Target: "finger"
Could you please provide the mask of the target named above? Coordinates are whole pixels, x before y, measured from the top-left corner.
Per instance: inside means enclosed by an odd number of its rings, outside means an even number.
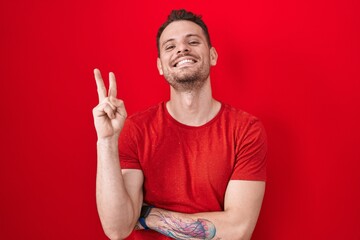
[[[116,107],[116,113],[120,114],[122,117],[126,118],[127,116],[127,114],[124,103],[122,100],[110,97],[109,100],[110,98],[110,103]]]
[[[110,104],[116,107],[116,108],[120,107],[124,107],[124,102],[120,99],[118,99],[114,97],[109,97],[108,99]]]
[[[99,102],[104,101],[102,100],[106,98],[106,88],[99,69],[94,69],[94,75],[96,82],[98,94],[99,100]]]
[[[127,118],[127,113],[125,108],[117,108],[115,114],[116,116],[118,113],[119,116],[125,119]]]
[[[112,110],[114,111],[116,110],[116,106],[111,102],[109,98],[106,98],[102,101],[104,102],[99,103],[96,107],[97,109],[102,110],[103,110],[106,105],[109,105]]]
[[[117,94],[117,87],[116,80],[115,76],[113,72],[110,72],[109,75],[109,90],[108,94],[109,98],[111,96],[115,98],[116,98]]]
[[[106,104],[103,110],[107,115],[110,119],[114,119],[115,118],[115,114],[113,109],[112,109],[110,105]]]
[[[97,106],[93,108],[93,112],[94,116],[99,117],[106,115],[108,114],[104,111],[105,107],[110,107],[115,114],[116,110],[117,110],[115,105],[108,101],[108,99],[106,99],[101,103],[97,105]]]

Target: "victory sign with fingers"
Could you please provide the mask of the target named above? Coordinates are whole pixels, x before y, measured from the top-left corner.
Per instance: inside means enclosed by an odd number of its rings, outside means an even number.
[[[99,70],[95,68],[94,73],[96,82],[99,100],[99,104],[93,109],[94,122],[96,131],[97,133],[98,139],[105,139],[114,137],[118,137],[123,126],[127,115],[123,101],[117,98],[117,90],[116,81],[114,73],[110,72],[109,75],[109,88],[107,92],[103,79]]]

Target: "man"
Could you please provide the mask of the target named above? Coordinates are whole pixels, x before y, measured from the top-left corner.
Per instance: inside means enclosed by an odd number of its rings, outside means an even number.
[[[109,74],[109,90],[106,91],[99,69],[94,71],[99,97],[99,105],[94,108],[93,113],[98,139],[97,145],[98,157],[97,179],[96,183],[98,211],[104,231],[110,239],[203,239],[250,239],[258,217],[265,189],[265,176],[266,138],[263,128],[258,119],[243,111],[235,109],[214,99],[211,92],[210,67],[216,65],[218,55],[211,43],[207,28],[200,17],[184,10],[173,10],[158,32],[158,54],[157,65],[159,72],[170,84],[170,100],[127,118],[126,110],[122,101],[116,98],[116,83],[114,73]]]

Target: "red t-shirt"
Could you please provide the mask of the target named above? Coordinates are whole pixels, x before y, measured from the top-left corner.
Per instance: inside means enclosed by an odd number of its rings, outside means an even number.
[[[123,169],[142,169],[144,176],[144,202],[155,207],[178,212],[191,213],[215,211],[222,211],[224,207],[224,197],[229,180],[255,180],[266,181],[266,156],[267,148],[265,132],[261,123],[256,117],[223,103],[219,112],[211,121],[199,127],[187,126],[176,121],[167,111],[165,101],[159,104],[128,118],[121,133],[119,144],[120,158],[120,164]],[[135,231],[128,239],[171,239],[151,230]]]

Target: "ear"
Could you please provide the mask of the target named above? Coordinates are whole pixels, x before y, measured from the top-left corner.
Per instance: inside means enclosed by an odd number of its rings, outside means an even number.
[[[160,75],[164,75],[163,74],[162,66],[160,58],[157,58],[157,67]]]
[[[218,56],[218,55],[215,48],[213,47],[211,47],[210,50],[210,64],[211,66],[215,66],[217,62]]]

